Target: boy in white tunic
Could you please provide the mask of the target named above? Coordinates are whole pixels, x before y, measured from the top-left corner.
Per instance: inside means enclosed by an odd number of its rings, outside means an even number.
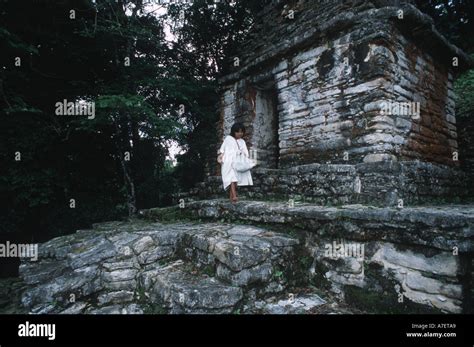
[[[253,182],[250,170],[243,172],[238,172],[233,168],[233,164],[236,159],[237,154],[241,151],[245,156],[249,157],[249,153],[245,142],[243,139],[245,132],[245,128],[242,123],[237,123],[232,126],[230,135],[227,135],[219,150],[221,161],[221,171],[224,190],[227,190],[230,186],[230,199],[233,203],[238,201],[237,192],[237,186],[244,186],[253,185]]]

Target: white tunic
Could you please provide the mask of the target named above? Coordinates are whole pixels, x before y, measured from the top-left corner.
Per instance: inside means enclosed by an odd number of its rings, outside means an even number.
[[[221,172],[223,183],[224,190],[230,186],[231,182],[237,182],[237,186],[242,186],[253,185],[253,182],[250,170],[243,172],[238,172],[234,169],[232,164],[235,160],[239,150],[240,145],[240,149],[245,156],[249,157],[249,153],[245,141],[242,139],[236,140],[233,136],[227,135],[219,150],[219,153],[223,153],[223,161],[221,165]]]

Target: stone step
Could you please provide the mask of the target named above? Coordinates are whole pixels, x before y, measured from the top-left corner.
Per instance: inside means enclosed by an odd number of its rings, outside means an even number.
[[[71,235],[56,238],[39,245],[37,261],[23,259],[20,269],[20,276],[26,287],[21,296],[22,306],[32,313],[104,313],[108,314],[119,313],[167,312],[174,313],[229,313],[246,300],[283,291],[288,285],[292,276],[297,272],[294,267],[299,243],[297,239],[260,228],[244,225],[234,225],[226,223],[198,223],[192,222],[163,224],[145,220],[137,220],[128,222],[112,222],[95,224],[91,230],[81,230]]]
[[[180,260],[168,264],[154,267],[143,272],[140,276],[139,280],[142,287],[148,294],[149,299],[152,304],[161,304],[170,314],[180,314],[189,313],[194,314],[217,313],[232,313],[243,299],[243,290],[239,287],[225,284],[213,277],[192,271],[190,265]]]
[[[325,235],[334,238],[349,238],[359,240],[386,240],[394,242],[436,247],[440,249],[452,251],[455,246],[459,252],[474,252],[474,205],[417,206],[400,208],[386,207],[375,207],[358,204],[335,206],[325,206],[309,203],[295,203],[291,205],[284,201],[271,201],[241,200],[234,204],[225,199],[210,199],[186,202],[184,210],[198,218],[221,219],[279,225],[292,229],[298,229],[316,233],[321,236]],[[152,218],[156,211],[150,210],[145,214]]]
[[[180,257],[189,261],[216,274],[216,277],[225,282],[236,286],[243,287],[247,290],[255,289],[258,296],[281,291],[288,285],[293,275],[297,273],[297,263],[299,247],[299,240],[294,237],[249,225],[237,225],[210,231],[198,231],[185,233],[178,247],[180,251]]]
[[[20,278],[26,283],[26,288],[21,297],[22,305],[32,313],[141,313],[141,308],[131,305],[137,295],[137,278],[149,264],[165,263],[174,259],[177,242],[185,230],[194,227],[190,224],[186,225],[178,223],[174,225],[166,225],[140,220],[129,222],[113,222],[96,224],[92,230],[79,230],[74,234],[55,238],[38,246],[38,261],[23,259],[19,269]]]
[[[290,296],[280,300],[272,302],[258,301],[255,304],[255,308],[259,310],[262,314],[305,314],[309,313],[319,306],[326,304],[326,301],[318,295],[313,293],[314,294],[310,294],[298,295],[290,294]]]
[[[329,289],[334,293],[364,307],[362,298],[370,292],[369,303],[379,294],[383,303],[388,302],[392,311],[395,307],[401,313],[422,312],[433,309],[443,312],[459,313],[469,311],[466,284],[472,281],[472,275],[463,264],[472,260],[474,210],[472,206],[414,207],[401,209],[375,208],[359,205],[328,207],[298,203],[292,208],[281,202],[241,201],[233,205],[224,199],[187,203],[184,208],[167,209],[167,213],[179,218],[180,210],[198,218],[231,219],[254,223],[259,222],[259,226],[238,223],[190,221],[163,224],[148,220],[164,214],[157,209],[142,211],[143,219],[134,221],[101,223],[90,230],[84,230],[40,244],[37,262],[23,258],[19,274],[27,287],[21,296],[22,305],[31,313],[204,313],[233,312],[254,302],[276,295],[283,297],[294,290],[293,284],[300,281],[303,287],[310,282],[318,288]]]
[[[472,282],[473,275],[464,264],[471,262],[474,249],[474,205],[458,205],[424,206],[397,208],[356,205],[346,205],[331,207],[305,203],[296,203],[290,207],[287,202],[242,200],[234,204],[225,199],[186,202],[182,210],[196,218],[232,221],[236,223],[257,223],[265,228],[284,230],[298,236],[303,247],[302,253],[308,258],[299,265],[311,280],[330,288],[332,292],[360,305],[362,310],[371,305],[362,299],[368,294],[380,297],[380,302],[389,311],[394,309],[401,313],[416,313],[449,312],[454,313],[473,312],[467,284]],[[143,213],[150,218],[159,214],[155,209]],[[302,263],[312,263],[309,269]]]

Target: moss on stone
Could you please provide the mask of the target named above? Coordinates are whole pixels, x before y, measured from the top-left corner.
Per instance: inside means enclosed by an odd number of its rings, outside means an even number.
[[[413,302],[405,296],[403,296],[403,301],[399,303],[399,294],[394,290],[398,283],[393,279],[382,274],[379,270],[378,266],[370,266],[364,266],[365,276],[368,284],[365,288],[349,285],[344,285],[344,291],[345,301],[350,305],[356,308],[370,313],[385,314],[443,314],[441,310]]]
[[[178,206],[170,206],[172,207],[159,208],[147,210],[143,216],[145,219],[149,219],[157,221],[164,224],[187,221],[185,222],[200,222],[201,218],[197,216],[189,209],[185,208],[181,208]]]

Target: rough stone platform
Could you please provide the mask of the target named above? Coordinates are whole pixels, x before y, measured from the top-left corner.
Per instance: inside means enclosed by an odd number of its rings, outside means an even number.
[[[242,200],[236,204],[220,199],[188,202],[181,206],[140,211],[141,219],[128,222],[112,222],[96,224],[91,230],[81,230],[74,234],[56,238],[40,245],[38,262],[23,261],[20,270],[23,291],[21,297],[22,309],[32,313],[139,313],[225,313],[339,313],[362,312],[393,313],[453,313],[472,312],[473,280],[473,234],[474,206],[460,205],[433,207],[380,208],[355,205],[328,207],[305,203],[297,203]]]
[[[56,238],[40,245],[38,262],[24,261],[20,268],[20,276],[27,286],[21,298],[22,306],[32,313],[105,313],[109,314],[132,313],[240,313],[263,311],[303,312],[325,302],[321,299],[313,297],[299,304],[292,301],[287,308],[277,303],[273,306],[272,301],[286,297],[284,291],[296,281],[298,253],[300,246],[297,238],[253,226],[216,223],[180,223],[164,224],[141,220],[131,222],[113,222],[97,224],[92,230],[81,230],[72,235]],[[254,307],[259,299],[261,307]],[[293,299],[299,298],[293,294]]]
[[[364,307],[370,304],[362,303],[370,294],[375,296],[368,301],[381,301],[387,308],[391,306],[400,308],[399,301],[405,305],[398,312],[425,312],[421,307],[451,313],[472,312],[472,291],[473,285],[472,266],[474,246],[474,205],[421,206],[400,208],[384,208],[359,205],[344,205],[336,207],[321,206],[307,203],[297,203],[244,200],[234,204],[225,199],[190,201],[181,206],[182,213],[199,218],[221,219],[275,226],[279,226],[282,232],[298,236],[304,246],[303,254],[312,261],[308,277],[320,287],[328,287],[347,301]],[[171,210],[167,209],[151,209],[141,213],[149,218],[161,219]]]

